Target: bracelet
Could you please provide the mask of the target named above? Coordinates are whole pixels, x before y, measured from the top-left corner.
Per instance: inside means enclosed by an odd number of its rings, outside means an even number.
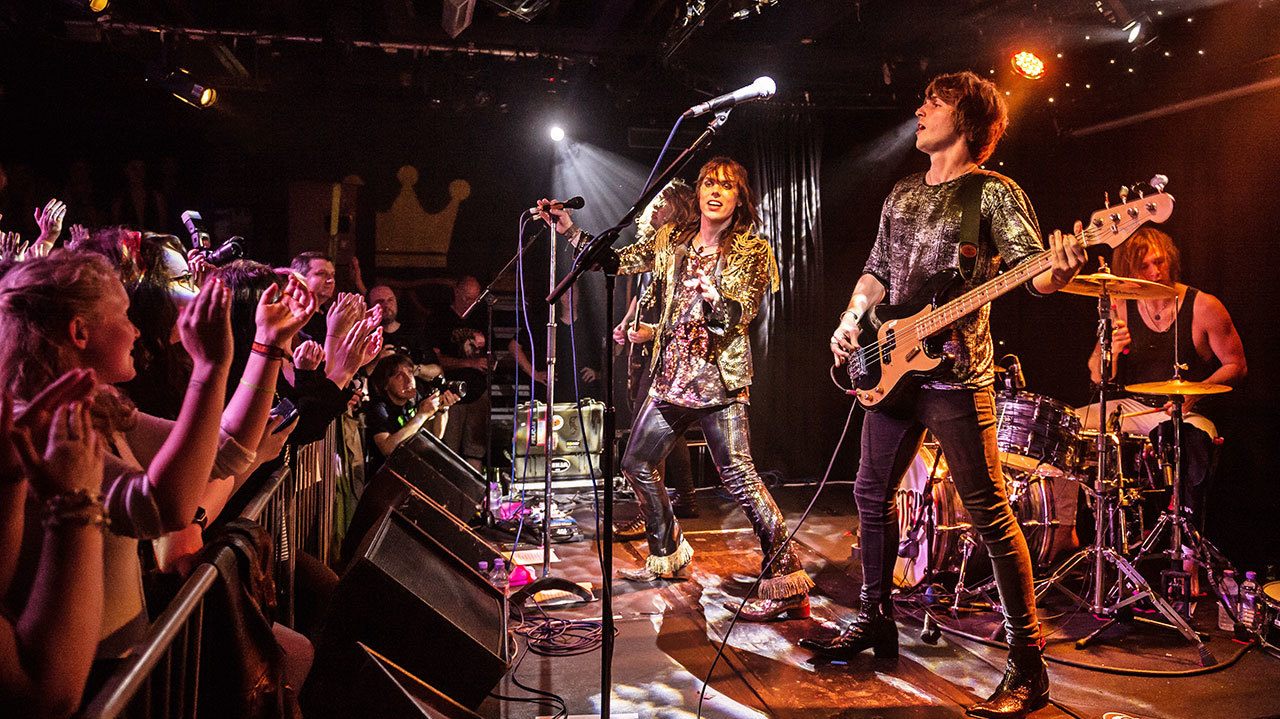
[[[250,388],[258,393],[267,393],[266,389],[250,382],[246,381],[245,379],[241,378],[238,383]]]
[[[103,503],[103,496],[96,492],[82,488],[70,493],[56,494],[46,499],[43,522],[45,529],[65,526],[101,526],[105,528],[109,523]]]
[[[251,352],[265,357],[269,359],[278,359],[283,360],[288,354],[285,350],[279,347],[255,341],[251,346]]]
[[[838,318],[842,320],[845,315],[853,315],[855,324],[860,321],[861,315],[857,314],[854,310],[846,310],[840,314]]]

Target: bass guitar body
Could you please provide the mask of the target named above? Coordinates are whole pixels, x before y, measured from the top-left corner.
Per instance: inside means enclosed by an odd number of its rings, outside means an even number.
[[[847,368],[857,400],[868,411],[892,411],[906,404],[921,379],[944,371],[955,358],[941,350],[941,340],[933,341],[928,337],[918,337],[916,327],[939,307],[958,292],[962,285],[958,271],[951,269],[934,274],[909,300],[897,305],[880,305],[865,314],[859,322],[859,348],[850,358]]]

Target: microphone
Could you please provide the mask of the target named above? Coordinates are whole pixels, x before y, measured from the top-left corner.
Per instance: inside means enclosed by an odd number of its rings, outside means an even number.
[[[761,99],[768,99],[776,93],[776,84],[773,79],[767,76],[763,76],[756,79],[752,84],[729,93],[716,97],[709,101],[695,105],[684,112],[682,117],[695,117],[746,102]]]
[[[528,211],[531,213],[536,213],[544,209],[581,209],[585,204],[584,198],[580,196],[574,196],[568,200],[561,202],[554,202],[540,203]]]
[[[1020,363],[1020,359],[1015,356],[1015,361],[1009,365],[1008,370],[1012,375],[1011,382],[1013,386],[1014,390],[1023,390],[1026,386],[1025,378]]]

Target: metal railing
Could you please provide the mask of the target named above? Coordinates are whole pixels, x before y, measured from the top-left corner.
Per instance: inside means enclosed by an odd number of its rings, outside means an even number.
[[[194,717],[199,696],[205,599],[221,573],[234,571],[238,560],[235,550],[224,545],[193,571],[176,596],[152,625],[144,642],[106,681],[81,714],[85,719],[111,719],[118,716],[165,717]],[[287,485],[292,472],[287,464],[272,475],[241,513],[240,518],[256,522],[281,487]]]

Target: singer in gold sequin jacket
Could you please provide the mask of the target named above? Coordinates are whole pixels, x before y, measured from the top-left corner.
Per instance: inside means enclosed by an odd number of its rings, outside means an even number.
[[[766,240],[744,231],[732,237],[718,264],[715,278],[724,301],[709,313],[708,329],[716,336],[716,362],[726,389],[732,392],[751,384],[753,369],[748,328],[757,313],[766,290],[775,291],[779,288],[779,272],[773,253]],[[619,251],[619,274],[635,274],[652,271],[654,279],[641,301],[644,306],[650,306],[661,297],[661,312],[656,328],[656,346],[661,346],[672,321],[675,307],[674,297],[681,263],[697,230],[696,224],[679,228],[669,223],[654,234]],[[653,351],[650,370],[654,370],[662,353]]]

